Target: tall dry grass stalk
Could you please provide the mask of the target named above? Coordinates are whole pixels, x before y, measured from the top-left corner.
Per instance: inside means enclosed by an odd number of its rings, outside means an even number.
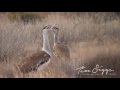
[[[71,77],[73,78],[80,77],[78,78],[85,77],[114,77],[120,77],[120,70],[119,72],[120,64],[120,33],[120,20],[115,18],[114,20],[114,17],[112,13],[82,13],[79,15],[72,13],[71,12],[70,17],[66,17],[60,14],[51,14],[40,22],[36,22],[36,24],[29,23],[25,25],[23,24],[25,23],[18,22],[14,22],[10,21],[6,18],[0,18],[0,62],[0,77],[3,78],[55,78],[67,78]],[[44,26],[49,24],[51,25],[56,24],[56,26],[60,28],[60,34],[59,32],[60,40],[61,42],[68,45],[70,50],[71,56],[71,60],[69,61],[61,61],[54,57],[52,59],[49,65],[42,70],[36,72],[32,72],[26,75],[21,74],[18,69],[16,69],[17,64],[30,54],[37,52],[41,49],[42,45],[42,33],[41,31]],[[88,75],[84,75],[82,76],[77,74],[76,68],[83,66],[83,65],[89,69],[92,69],[96,64],[100,64],[106,68],[110,68],[115,70],[116,75],[110,75],[112,76],[104,75],[92,75],[94,76]],[[53,42],[53,36],[51,32],[50,37],[50,42],[52,48]]]

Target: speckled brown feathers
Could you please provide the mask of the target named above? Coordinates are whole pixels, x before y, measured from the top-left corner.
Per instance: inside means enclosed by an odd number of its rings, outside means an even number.
[[[32,71],[36,71],[38,68],[39,67],[43,64],[49,61],[50,59],[50,55],[43,51],[36,53],[25,59],[19,64],[20,71],[23,73],[27,73]]]
[[[63,44],[58,43],[54,46],[53,47],[53,51],[54,55],[60,59],[61,59],[64,60],[62,59],[69,60],[70,60],[70,54],[69,50],[67,46]]]

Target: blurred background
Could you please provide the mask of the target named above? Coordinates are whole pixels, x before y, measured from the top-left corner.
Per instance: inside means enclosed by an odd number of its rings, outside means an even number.
[[[31,73],[25,76],[25,77],[34,78],[34,77],[49,78],[59,77],[60,78],[70,78],[68,77],[77,78],[93,78],[100,77],[98,78],[111,77],[113,78],[120,77],[120,69],[119,71],[120,65],[120,13],[118,12],[0,12],[0,77],[6,78],[11,77],[17,78],[18,77],[23,77],[23,74],[19,73],[15,68],[16,65],[21,61],[28,56],[37,52],[41,50],[42,44],[42,31],[41,33],[42,28],[46,25],[51,25],[56,24],[56,25],[60,30],[59,34],[60,40],[61,43],[68,45],[71,55],[71,59],[69,62],[56,60],[58,58],[53,58],[48,66],[43,70],[36,72]],[[76,70],[75,69],[80,67],[84,65],[87,69],[91,69],[95,67],[96,63],[97,64],[104,66],[104,68],[109,68],[114,70],[114,75],[78,75]],[[51,32],[50,37],[50,44],[52,48],[53,42],[53,35]]]

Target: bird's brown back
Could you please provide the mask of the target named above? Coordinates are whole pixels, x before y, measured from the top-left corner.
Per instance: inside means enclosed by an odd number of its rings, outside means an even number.
[[[53,52],[57,54],[57,56],[61,59],[62,58],[70,60],[70,55],[69,48],[65,45],[58,43],[53,47]]]
[[[50,55],[43,51],[36,53],[28,57],[22,61],[19,65],[20,71],[23,73],[27,73],[32,71],[37,70],[38,67],[45,63],[49,61],[50,57]]]

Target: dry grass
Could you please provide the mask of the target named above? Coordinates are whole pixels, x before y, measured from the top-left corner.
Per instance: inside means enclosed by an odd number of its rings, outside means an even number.
[[[36,24],[29,23],[25,25],[23,23],[19,22],[12,22],[10,21],[6,18],[0,18],[0,42],[1,40],[0,47],[0,77],[3,78],[77,78],[75,77],[84,78],[94,78],[98,77],[100,78],[109,77],[113,78],[118,77],[120,77],[120,70],[119,72],[120,64],[120,20],[118,19],[111,20],[110,18],[111,13],[100,13],[91,15],[90,13],[84,13],[79,15],[81,16],[79,18],[76,14],[72,14],[72,16],[68,18],[58,14],[57,15],[53,14],[47,15],[49,16],[40,22],[36,22]],[[27,56],[36,52],[40,50],[42,46],[42,36],[41,29],[46,25],[50,24],[54,24],[55,22],[60,29],[60,41],[68,45],[70,50],[71,56],[71,60],[69,61],[61,61],[54,57],[51,60],[50,64],[46,67],[43,69],[36,72],[32,72],[28,74],[24,75],[21,73],[19,71],[16,67],[18,64],[20,62]],[[76,69],[82,66],[86,66],[86,69],[90,69],[94,68],[97,63],[105,68],[115,69],[114,73],[117,75],[78,75]],[[50,38],[51,46],[52,48],[53,42],[53,37],[51,33]]]

